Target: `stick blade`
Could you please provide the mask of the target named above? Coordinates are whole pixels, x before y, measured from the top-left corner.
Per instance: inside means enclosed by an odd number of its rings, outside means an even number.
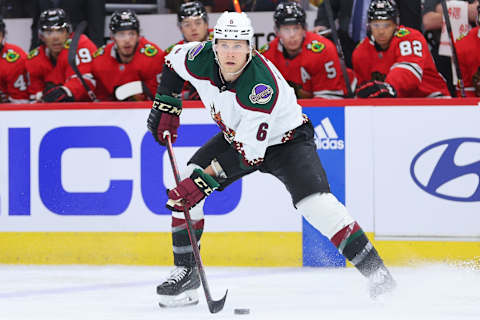
[[[217,313],[223,309],[226,299],[228,293],[228,289],[222,299],[215,301],[216,300],[208,301],[207,301],[210,312],[211,313]]]

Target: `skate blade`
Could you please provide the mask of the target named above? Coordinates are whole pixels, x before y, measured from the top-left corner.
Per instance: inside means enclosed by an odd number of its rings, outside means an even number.
[[[188,290],[176,296],[159,295],[159,306],[163,308],[174,308],[195,305],[199,303],[198,295],[196,289],[192,290]]]

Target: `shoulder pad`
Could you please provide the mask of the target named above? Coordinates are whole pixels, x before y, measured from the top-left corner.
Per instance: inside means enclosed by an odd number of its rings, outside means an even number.
[[[267,51],[269,50],[269,44],[266,44],[262,46],[258,51],[258,52],[262,54]]]
[[[320,41],[316,40],[312,40],[311,42],[306,45],[307,49],[310,50],[315,53],[319,53],[323,51],[325,48],[326,47],[324,43]]]
[[[70,38],[66,40],[64,44],[64,48],[68,50],[70,47],[70,46],[72,39]]]
[[[20,58],[20,54],[12,49],[8,49],[8,50],[3,56],[7,62],[12,63],[16,61]]]
[[[29,60],[34,58],[34,57],[38,56],[39,52],[39,48],[38,47],[30,51],[27,57],[28,60],[29,58]]]
[[[93,55],[94,59],[95,58],[104,54],[106,45],[104,45],[102,46],[96,50],[94,54]]]
[[[399,38],[405,37],[406,36],[410,34],[410,31],[408,29],[404,28],[400,28],[395,32],[395,36]]]
[[[206,42],[202,42],[190,49],[187,55],[187,59],[190,61],[193,61],[201,52],[204,48],[206,44]]]
[[[278,87],[274,76],[264,60],[261,56],[254,56],[249,64],[240,77],[236,88],[237,98],[237,102],[244,108],[249,110],[262,112],[266,113],[270,113],[274,107],[278,96]]]
[[[193,77],[203,79],[212,79],[212,83],[214,78],[215,60],[211,42],[208,41],[199,43],[189,48],[185,58],[185,65],[188,71]],[[175,50],[175,54],[179,49],[181,48]]]

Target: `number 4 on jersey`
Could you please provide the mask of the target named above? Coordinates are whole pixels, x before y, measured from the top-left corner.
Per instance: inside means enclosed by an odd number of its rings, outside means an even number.
[[[22,74],[20,74],[17,79],[14,83],[14,88],[16,88],[21,91],[25,91],[27,88],[27,86],[24,75]]]

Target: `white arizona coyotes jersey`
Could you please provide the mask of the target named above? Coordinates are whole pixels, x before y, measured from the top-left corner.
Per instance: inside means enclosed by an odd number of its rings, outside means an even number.
[[[165,58],[166,64],[176,72],[180,77],[189,82],[196,88],[203,103],[210,111],[213,119],[223,131],[225,137],[239,153],[247,165],[253,166],[262,162],[267,147],[288,141],[293,138],[293,130],[304,122],[301,107],[297,102],[294,91],[284,79],[272,63],[256,52],[253,57],[240,76],[228,89],[217,87],[218,81],[218,65],[215,60],[211,42],[193,42],[175,46]]]

